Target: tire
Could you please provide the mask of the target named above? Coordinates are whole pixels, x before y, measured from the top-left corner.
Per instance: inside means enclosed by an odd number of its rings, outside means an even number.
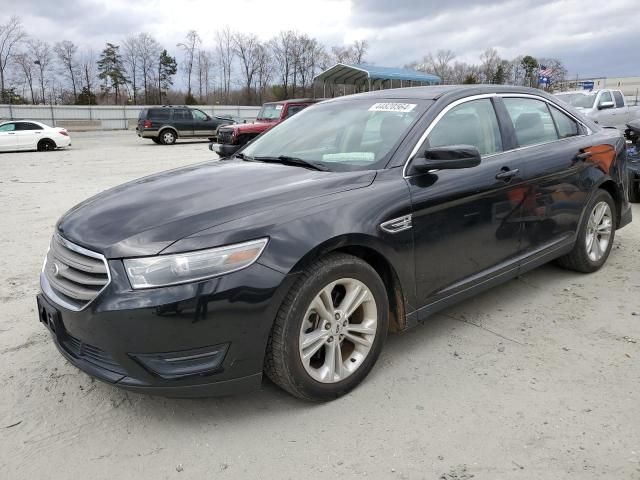
[[[342,396],[360,384],[373,367],[384,345],[388,328],[389,305],[385,286],[377,273],[369,264],[354,256],[335,253],[320,259],[304,271],[286,296],[275,320],[268,342],[265,359],[265,372],[272,381],[289,393],[299,398],[314,401],[328,401]],[[356,299],[357,308],[348,313],[349,299]],[[305,348],[300,348],[305,338],[310,342]],[[336,367],[331,370],[332,358],[335,363]]]
[[[577,239],[572,251],[566,255],[558,259],[558,264],[567,269],[585,273],[590,273],[599,270],[607,259],[611,250],[615,236],[616,224],[616,207],[611,195],[605,190],[599,189],[587,205],[582,223],[578,231]]]
[[[160,137],[151,137],[151,139],[154,143],[159,144],[161,144],[161,142],[159,138]]]
[[[216,138],[215,137],[211,137],[207,139],[211,142],[215,142],[216,140]]]
[[[37,150],[40,151],[52,151],[56,149],[56,145],[54,141],[50,139],[43,139],[38,142],[37,146]]]
[[[164,145],[174,145],[177,139],[177,135],[175,131],[171,129],[166,129],[162,131],[161,130],[159,137],[160,143]]]
[[[631,180],[629,184],[629,201],[632,203],[640,203],[640,182],[635,181]]]

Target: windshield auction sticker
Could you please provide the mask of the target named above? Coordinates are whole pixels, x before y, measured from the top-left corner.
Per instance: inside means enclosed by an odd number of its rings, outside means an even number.
[[[376,111],[399,112],[411,112],[418,104],[400,103],[376,103],[369,108],[368,111]]]

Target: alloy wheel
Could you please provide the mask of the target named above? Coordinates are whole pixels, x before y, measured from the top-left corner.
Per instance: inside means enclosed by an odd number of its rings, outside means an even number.
[[[299,352],[302,363],[307,373],[315,380],[322,383],[335,383],[345,379],[358,370],[371,350],[375,339],[378,323],[378,309],[373,295],[364,283],[352,278],[343,278],[327,284],[316,296],[307,309],[301,327],[299,339]]]
[[[598,262],[603,256],[607,250],[610,241],[612,230],[612,215],[610,206],[607,202],[601,201],[595,205],[590,214],[586,230],[586,248],[587,254],[591,261]]]

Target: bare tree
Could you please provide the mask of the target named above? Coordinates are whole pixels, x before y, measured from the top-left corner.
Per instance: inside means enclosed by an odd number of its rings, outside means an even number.
[[[39,80],[41,92],[41,100],[44,105],[46,102],[45,79],[50,67],[52,52],[49,44],[39,39],[33,39],[28,42],[29,51],[34,63],[38,68]]]
[[[252,101],[252,93],[251,89],[253,81],[259,67],[260,55],[261,54],[260,43],[257,36],[253,34],[236,33],[234,36],[234,42],[235,52],[240,60],[242,68],[242,73],[247,92],[247,101],[250,105]]]
[[[221,72],[221,80],[224,102],[229,102],[229,96],[231,88],[231,80],[232,66],[234,57],[233,38],[233,34],[228,26],[227,26],[216,33],[217,42],[216,51]]]
[[[259,104],[263,103],[267,87],[272,78],[273,72],[273,59],[268,44],[258,44],[258,51],[256,83],[255,90],[256,90]]]
[[[142,32],[138,35],[137,40],[140,69],[142,77],[144,93],[144,98],[145,104],[149,103],[150,92],[151,86],[155,84],[157,79],[154,76],[156,71],[157,71],[160,54],[162,49],[160,45],[150,34]]]
[[[89,95],[93,94],[94,84],[96,77],[96,61],[94,52],[92,50],[88,50],[83,53],[81,59],[82,81],[83,87]]]
[[[284,98],[289,98],[289,81],[293,68],[294,45],[296,41],[296,34],[292,31],[281,31],[270,43],[270,47],[273,53],[274,60],[280,73],[280,79],[284,92]]]
[[[74,102],[77,102],[77,86],[78,66],[76,56],[78,48],[72,41],[64,40],[61,42],[57,42],[54,47],[54,51],[63,68],[64,72],[71,84],[74,100]]]
[[[15,63],[23,74],[30,91],[32,104],[35,104],[36,102],[33,83],[35,66],[32,58],[26,53],[20,53],[16,54],[14,59]]]
[[[369,43],[365,40],[361,40],[359,41],[355,41],[352,47],[353,53],[353,59],[356,64],[361,64],[365,63],[365,56],[369,48]]]
[[[199,102],[206,103],[209,94],[210,76],[213,65],[212,55],[207,50],[199,49],[197,55],[196,70],[198,81]]]
[[[481,54],[480,59],[481,63],[480,67],[482,76],[482,81],[486,83],[496,83],[496,75],[498,68],[501,63],[501,60],[496,49],[494,48],[488,48]]]
[[[4,102],[6,93],[6,84],[5,84],[7,69],[15,47],[26,38],[26,34],[22,26],[20,18],[16,16],[12,16],[7,23],[0,25],[0,100]]]
[[[138,80],[140,77],[140,67],[139,63],[140,55],[140,51],[138,37],[131,35],[123,40],[122,44],[123,50],[122,57],[125,68],[132,87],[133,101],[134,105],[138,103],[137,93],[139,89]]]
[[[454,60],[456,56],[454,52],[450,50],[438,50],[435,55],[431,53],[424,57],[422,64],[418,64],[416,68],[421,71],[432,73],[440,77],[443,84],[450,83],[451,70],[450,63]]]
[[[196,52],[201,44],[201,40],[198,34],[195,30],[191,30],[187,33],[185,42],[176,45],[182,49],[183,49],[185,57],[185,67],[187,75],[187,97],[192,99],[192,85],[191,80],[196,56]]]

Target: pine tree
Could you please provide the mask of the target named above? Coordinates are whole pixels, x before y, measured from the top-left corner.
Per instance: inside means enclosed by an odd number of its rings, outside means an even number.
[[[115,94],[115,103],[118,104],[120,87],[128,83],[121,55],[119,54],[119,46],[107,42],[105,49],[103,50],[97,63],[99,73],[98,78],[103,81],[102,89],[108,94],[113,87]]]
[[[175,57],[171,57],[165,48],[160,55],[158,63],[158,81],[159,103],[162,103],[163,92],[169,89],[173,82],[172,78],[177,72],[177,63]]]

